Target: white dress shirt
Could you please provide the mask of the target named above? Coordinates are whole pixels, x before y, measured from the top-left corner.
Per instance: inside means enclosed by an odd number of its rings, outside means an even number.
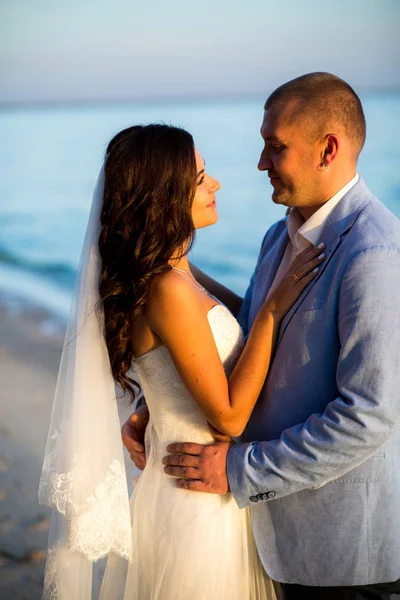
[[[358,172],[354,177],[330,199],[319,208],[306,222],[297,208],[293,208],[288,217],[286,224],[288,229],[289,241],[283,257],[271,287],[268,293],[268,297],[279,283],[287,272],[291,263],[297,255],[309,246],[315,244],[319,238],[328,218],[335,207],[343,197],[359,180],[359,176]]]

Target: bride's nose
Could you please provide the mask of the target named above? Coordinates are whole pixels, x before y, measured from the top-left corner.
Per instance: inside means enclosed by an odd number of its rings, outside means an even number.
[[[219,182],[215,179],[211,177],[210,178],[210,190],[214,192],[219,190],[220,188],[221,187]]]

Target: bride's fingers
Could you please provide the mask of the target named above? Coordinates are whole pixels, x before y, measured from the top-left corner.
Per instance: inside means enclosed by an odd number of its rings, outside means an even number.
[[[296,283],[296,287],[294,289],[299,291],[300,292],[305,288],[306,288],[309,283],[315,278],[318,273],[319,269],[315,267],[315,269],[302,278]]]
[[[312,246],[302,251],[293,261],[291,265],[291,269],[297,269],[307,263],[319,256],[323,251],[325,247],[325,243],[322,243],[317,246]]]
[[[187,454],[196,456],[200,455],[204,448],[204,445],[193,443],[186,442],[182,443],[173,443],[168,445],[166,449],[168,453],[175,454]]]
[[[299,267],[294,271],[296,275],[299,279],[301,279],[316,268],[324,261],[325,257],[323,253],[301,266]]]

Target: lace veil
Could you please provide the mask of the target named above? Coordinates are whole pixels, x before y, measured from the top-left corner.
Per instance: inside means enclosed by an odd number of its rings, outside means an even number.
[[[131,531],[129,499],[115,389],[107,350],[103,334],[104,316],[98,290],[100,263],[98,242],[104,187],[104,164],[96,184],[76,282],[60,365],[51,420],[39,488],[39,502],[51,506],[52,512],[43,596],[44,600],[87,600],[92,598],[92,582],[93,562],[112,552],[128,560],[131,554]]]

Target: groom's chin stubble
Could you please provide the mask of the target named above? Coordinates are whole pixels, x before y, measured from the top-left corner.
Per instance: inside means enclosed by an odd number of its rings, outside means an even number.
[[[287,205],[287,201],[289,200],[285,194],[276,190],[274,190],[271,196],[272,200],[275,204],[282,205]]]

